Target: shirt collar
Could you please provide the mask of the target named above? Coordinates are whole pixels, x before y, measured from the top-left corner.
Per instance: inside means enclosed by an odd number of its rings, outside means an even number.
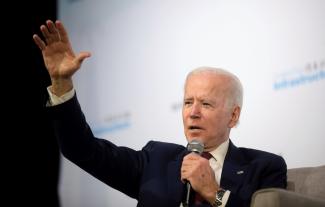
[[[223,165],[226,154],[228,150],[229,144],[229,139],[228,139],[225,141],[215,149],[214,150],[210,152],[215,160],[217,160],[222,167]]]

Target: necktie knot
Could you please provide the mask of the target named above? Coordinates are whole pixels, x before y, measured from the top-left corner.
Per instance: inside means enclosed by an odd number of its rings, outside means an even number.
[[[207,152],[204,152],[200,155],[203,157],[207,159],[208,160],[212,157],[211,153]]]

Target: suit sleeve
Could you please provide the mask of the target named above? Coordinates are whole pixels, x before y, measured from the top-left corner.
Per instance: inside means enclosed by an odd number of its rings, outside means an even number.
[[[75,95],[73,98],[62,104],[48,108],[49,114],[53,121],[53,125],[60,148],[64,156],[84,170],[103,182],[116,189],[135,199],[138,197],[139,185],[143,169],[147,159],[146,153],[143,151],[136,151],[126,147],[119,147],[108,141],[103,139],[95,138],[82,112],[76,97]]]

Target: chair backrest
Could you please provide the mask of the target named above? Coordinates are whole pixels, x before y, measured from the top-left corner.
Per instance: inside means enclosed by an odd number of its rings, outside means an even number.
[[[296,168],[288,169],[287,175],[288,177],[288,181],[287,179],[288,184],[287,189],[291,191],[292,191],[306,195],[320,198],[325,199],[325,165],[321,165],[323,166],[313,167],[308,167]]]

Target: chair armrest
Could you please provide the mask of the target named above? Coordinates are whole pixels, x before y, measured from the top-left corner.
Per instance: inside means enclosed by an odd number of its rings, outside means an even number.
[[[313,207],[324,207],[325,205],[325,200],[318,198],[307,196],[283,189],[277,188],[265,188],[267,189],[262,189],[255,192],[252,197],[251,203],[250,207],[292,207],[290,206],[299,207],[306,207],[304,206]]]

